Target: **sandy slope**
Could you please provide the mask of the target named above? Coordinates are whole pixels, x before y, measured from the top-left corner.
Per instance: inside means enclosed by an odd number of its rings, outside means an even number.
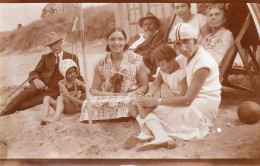
[[[24,111],[18,112],[8,116],[0,117],[0,138],[1,158],[131,158],[158,158],[163,159],[167,158],[172,159],[196,159],[200,158],[204,159],[212,158],[260,158],[260,122],[253,125],[246,125],[239,122],[237,118],[236,112],[238,105],[243,101],[256,99],[252,95],[244,92],[232,91],[227,89],[222,94],[222,102],[220,107],[218,116],[215,121],[211,133],[201,140],[194,139],[190,141],[176,140],[177,147],[173,149],[161,149],[142,152],[136,152],[138,145],[134,148],[129,150],[124,150],[123,145],[124,141],[131,135],[137,135],[139,131],[139,127],[137,123],[134,119],[130,119],[114,121],[106,121],[94,123],[92,126],[79,122],[80,113],[72,116],[63,115],[61,121],[56,123],[50,124],[42,127],[39,122],[40,116],[41,105],[35,107]],[[41,54],[49,50],[45,49],[37,52],[27,53],[14,53],[8,56],[4,55],[0,56],[0,64],[1,68],[0,77],[1,100],[5,99],[5,95],[27,78],[27,73],[34,68]],[[93,75],[93,67],[96,61],[104,52],[104,41],[96,42],[86,47],[86,52],[89,65],[89,76]],[[65,50],[71,51],[71,46],[67,45]],[[82,58],[79,52],[79,58],[82,63]],[[81,70],[83,66],[81,63]]]

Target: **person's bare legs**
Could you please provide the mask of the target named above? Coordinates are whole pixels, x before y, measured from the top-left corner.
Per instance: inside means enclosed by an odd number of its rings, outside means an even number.
[[[53,98],[49,96],[45,96],[43,100],[43,105],[42,114],[41,114],[42,116],[41,125],[46,125],[48,121],[49,123],[50,119],[49,121],[48,117],[50,109],[51,106],[52,108],[56,109],[56,100],[53,99]]]
[[[63,113],[64,109],[63,97],[62,96],[58,96],[57,101],[56,111],[54,116],[53,119],[54,123],[55,122],[59,121],[62,113]]]
[[[43,120],[47,118],[49,114],[50,108],[50,106],[52,106],[56,107],[56,102],[53,98],[49,96],[45,96],[43,100],[43,104],[42,117]]]

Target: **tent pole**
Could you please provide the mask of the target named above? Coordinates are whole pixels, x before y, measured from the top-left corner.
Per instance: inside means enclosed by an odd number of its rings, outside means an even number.
[[[83,12],[82,8],[82,4],[80,2],[80,29],[82,40],[82,51],[83,61],[84,71],[84,75],[86,80],[85,81],[86,92],[87,100],[87,108],[89,120],[89,124],[92,125],[92,113],[90,109],[90,99],[89,88],[89,84],[88,86],[89,82],[87,69],[87,63],[85,53],[85,44],[84,31]]]

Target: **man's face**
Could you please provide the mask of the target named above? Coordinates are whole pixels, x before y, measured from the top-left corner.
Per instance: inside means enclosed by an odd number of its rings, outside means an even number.
[[[157,29],[157,24],[155,20],[156,19],[150,18],[148,18],[144,20],[143,23],[143,27],[144,33],[149,34],[148,37],[150,37],[150,35],[154,34]]]
[[[62,41],[60,40],[56,42],[49,45],[48,46],[53,53],[56,54],[60,53],[62,50]]]
[[[175,12],[179,17],[183,19],[187,17],[190,13],[190,9],[188,5],[186,4],[188,3],[174,3],[174,8]]]
[[[194,42],[196,41],[193,39],[180,39],[182,40],[178,40],[174,41],[174,47],[182,54],[187,58],[191,58],[195,52],[196,52],[198,48],[198,44]]]

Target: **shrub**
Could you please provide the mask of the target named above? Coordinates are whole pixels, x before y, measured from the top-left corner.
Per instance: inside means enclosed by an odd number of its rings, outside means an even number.
[[[75,41],[76,37],[74,33],[71,32],[75,17],[76,13],[64,12],[65,13],[60,13],[53,15],[48,16],[44,18],[33,22],[28,25],[23,27],[18,30],[6,32],[0,32],[0,53],[8,49],[11,51],[18,50],[26,51],[34,47],[45,44],[45,34],[54,31],[59,34],[63,36],[65,40],[71,42]],[[84,19],[85,39],[91,41],[105,37],[106,32],[111,27],[115,25],[113,6],[108,4],[108,5],[93,7],[84,8],[83,11]],[[80,34],[81,33],[77,33],[77,40],[81,40]]]

